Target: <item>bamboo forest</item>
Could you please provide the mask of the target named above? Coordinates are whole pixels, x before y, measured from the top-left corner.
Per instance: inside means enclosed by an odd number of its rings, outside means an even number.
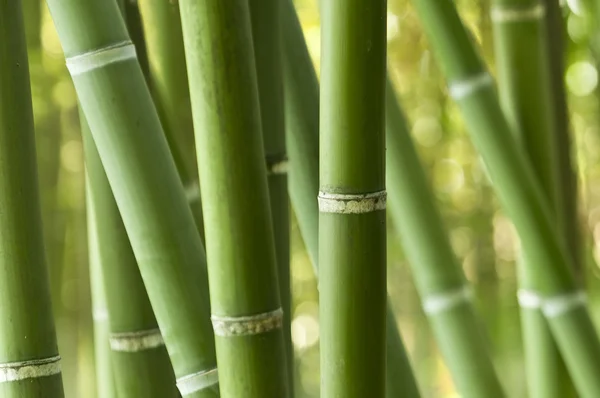
[[[0,0],[0,398],[589,398],[600,397],[600,2],[583,0]]]

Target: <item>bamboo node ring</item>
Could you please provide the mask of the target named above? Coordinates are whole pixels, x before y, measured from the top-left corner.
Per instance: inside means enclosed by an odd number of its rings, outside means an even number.
[[[112,351],[123,352],[136,352],[148,350],[163,346],[164,346],[164,341],[160,330],[157,328],[153,329],[131,332],[111,333],[109,337],[110,346]]]
[[[265,157],[267,169],[267,173],[269,176],[274,175],[283,175],[288,173],[289,166],[288,162],[288,158],[286,154],[281,154],[279,155],[268,155]]]
[[[135,47],[132,42],[127,41],[117,43],[98,49],[70,57],[66,58],[66,64],[71,76],[77,76],[94,70],[99,69],[111,64],[137,58]]]
[[[61,373],[60,361],[61,357],[58,355],[52,357],[40,359],[16,362],[4,363],[0,363],[0,383],[13,382],[33,378],[47,377]]]
[[[254,335],[269,332],[282,327],[283,319],[283,310],[279,308],[273,311],[249,316],[232,317],[212,315],[211,318],[215,335],[225,337]]]
[[[179,390],[182,396],[189,395],[210,387],[218,383],[218,372],[217,367],[206,371],[202,371],[178,378],[176,382],[178,390]]]
[[[537,4],[529,8],[521,7],[503,7],[501,6],[493,7],[491,11],[491,18],[493,22],[501,23],[510,22],[523,22],[540,20],[545,14],[546,10],[543,4]]]
[[[423,298],[423,308],[426,314],[431,315],[441,313],[453,308],[459,305],[470,301],[472,297],[472,290],[466,285],[459,288],[450,290],[440,293],[429,295]]]
[[[185,193],[186,198],[189,204],[193,203],[199,200],[200,198],[200,189],[199,184],[197,181],[193,181],[184,187]]]
[[[324,213],[355,214],[362,214],[386,209],[387,194],[385,190],[367,194],[339,194],[320,191],[318,197],[319,212]]]
[[[523,289],[519,289],[517,293],[517,297],[520,308],[535,309],[539,309],[542,305],[543,300],[536,292],[529,290]]]
[[[585,305],[587,301],[586,293],[582,291],[577,291],[571,293],[549,297],[544,299],[542,303],[542,311],[547,318],[554,318],[574,310]]]
[[[97,322],[107,321],[109,317],[108,312],[106,308],[97,308],[99,309],[94,309],[92,315],[93,320]]]
[[[493,80],[491,76],[488,72],[484,71],[477,74],[466,78],[462,80],[455,81],[450,83],[449,88],[449,93],[452,98],[456,100],[459,100],[464,98],[485,87],[493,84]]]

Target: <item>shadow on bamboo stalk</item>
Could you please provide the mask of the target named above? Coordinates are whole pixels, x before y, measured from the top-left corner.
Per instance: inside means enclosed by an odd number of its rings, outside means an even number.
[[[60,398],[64,396],[50,294],[43,238],[39,194],[33,116],[29,72],[21,1],[2,1],[0,7],[0,308],[0,396],[10,398],[33,398],[37,397]]]

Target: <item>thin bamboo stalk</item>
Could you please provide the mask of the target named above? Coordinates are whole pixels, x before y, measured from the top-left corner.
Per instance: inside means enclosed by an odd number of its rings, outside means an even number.
[[[496,61],[498,73],[500,100],[508,122],[517,139],[522,146],[553,210],[553,218],[557,226],[559,204],[557,156],[557,128],[553,116],[555,112],[550,83],[549,53],[545,37],[544,5],[538,0],[495,0],[491,13],[495,40]],[[529,395],[533,397],[567,397],[573,388],[569,376],[540,308],[533,308],[526,305],[521,307],[521,314]],[[535,285],[534,276],[521,269],[519,283],[520,291],[532,291]],[[526,252],[523,261],[528,261]],[[521,262],[520,268],[527,266]]]
[[[150,69],[147,45],[141,18],[138,0],[117,0],[122,12],[131,40],[134,44],[138,55],[138,61],[146,79],[148,81],[150,74]]]
[[[386,0],[327,0],[321,2],[321,33],[320,144],[319,238],[319,272],[321,351],[321,397],[381,397],[385,396],[386,269],[385,116],[386,22]]]
[[[501,202],[512,220],[520,237],[527,259],[525,263],[536,294],[527,295],[527,303],[532,306],[540,306],[546,318],[580,395],[588,397],[600,396],[600,379],[594,376],[600,372],[600,344],[589,315],[583,293],[577,289],[570,264],[553,222],[551,207],[522,148],[518,145],[502,112],[497,98],[492,79],[485,69],[451,1],[413,0],[416,10],[423,22],[423,26],[449,83],[449,91],[460,107],[475,145],[482,156]]]
[[[34,127],[27,54],[21,1],[0,1],[0,313],[0,396],[10,398],[48,397],[57,398],[64,396],[56,337],[51,304],[42,231],[34,133]]]
[[[290,159],[289,190],[291,201],[296,213],[300,231],[303,237],[309,256],[318,277],[318,207],[315,199],[319,190],[319,84],[292,0],[287,0],[283,2],[282,18],[284,59],[285,99],[285,109],[287,144]],[[420,396],[416,382],[397,325],[391,305],[388,298],[386,342],[387,346],[386,393],[387,398],[399,397],[416,398]]]
[[[492,360],[471,301],[471,292],[463,273],[455,258],[413,143],[410,137],[405,118],[398,104],[392,84],[388,79],[386,108],[387,132],[387,182],[390,194],[389,201],[392,218],[400,236],[407,257],[413,267],[413,272],[425,312],[431,323],[437,341],[461,396],[468,397],[500,397],[505,396],[493,366]]]
[[[286,144],[285,137],[284,105],[282,68],[280,0],[249,0],[260,105],[263,141],[267,170],[267,176],[276,254],[281,305],[284,312],[283,327],[290,392],[294,391],[293,387],[294,353],[291,336],[290,236],[290,231]]]
[[[218,395],[214,340],[209,317],[209,302],[204,252],[186,197],[143,76],[116,2],[97,0],[82,2],[75,0],[49,0],[48,4],[55,23],[82,108],[88,122],[121,215],[175,372],[179,389],[183,396],[198,397],[214,397]]]
[[[181,0],[180,6],[195,128],[208,257],[213,326],[215,331],[221,393],[223,397],[268,398],[280,398],[289,396],[282,324],[282,312],[279,295],[274,242],[271,220],[263,146],[249,7],[247,0],[231,0],[224,6],[222,0]]]
[[[178,397],[172,367],[132,250],[108,181],[85,119],[81,118],[86,167],[88,202],[93,221],[88,228],[94,228],[93,236],[97,239],[95,243],[100,267],[99,276],[104,284],[110,329],[109,339],[116,390],[119,397],[155,397],[159,398]]]

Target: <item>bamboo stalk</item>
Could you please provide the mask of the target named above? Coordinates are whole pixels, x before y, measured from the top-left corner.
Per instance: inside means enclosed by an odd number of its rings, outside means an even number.
[[[493,22],[500,100],[510,126],[523,148],[553,210],[553,218],[558,226],[559,194],[559,171],[557,167],[558,142],[557,129],[554,118],[556,111],[552,98],[549,63],[550,59],[545,37],[544,5],[536,0],[495,0],[491,14]],[[521,306],[521,313],[529,393],[530,397],[567,397],[573,388],[568,374],[540,308]],[[535,287],[534,275],[520,270],[519,284],[521,290],[530,291]],[[527,262],[527,252],[523,259]],[[527,265],[519,264],[521,268]]]
[[[81,120],[87,176],[87,193],[93,221],[88,228],[94,228],[93,236],[98,240],[95,244],[100,268],[99,275],[103,281],[106,294],[107,310],[110,328],[109,339],[116,390],[119,397],[155,397],[159,398],[178,397],[173,370],[137,265],[129,240],[96,148],[87,124],[82,116]]]
[[[51,11],[83,111],[90,125],[92,134],[118,206],[175,372],[179,389],[183,396],[198,397],[214,397],[218,394],[214,341],[209,318],[209,302],[205,261],[202,244],[180,180],[140,67],[116,3],[99,0],[49,0],[48,4]]]
[[[319,85],[298,18],[292,1],[288,0],[283,2],[282,19],[283,47],[284,51],[285,111],[287,143],[290,161],[289,186],[290,197],[297,216],[300,231],[303,237],[309,256],[318,277],[318,207],[315,199],[319,190]],[[400,335],[391,305],[388,298],[386,342],[387,346],[386,393],[387,398],[397,397],[418,398],[420,394]]]
[[[593,397],[600,395],[600,379],[594,376],[600,372],[600,344],[589,315],[584,294],[577,289],[570,264],[572,260],[566,255],[553,222],[551,207],[522,149],[510,133],[510,128],[500,108],[492,79],[485,69],[451,1],[414,0],[414,4],[436,55],[449,83],[449,91],[460,107],[475,145],[482,156],[501,202],[514,223],[527,256],[526,271],[534,282],[534,294],[521,295],[528,306],[541,307],[580,395]]]
[[[277,281],[276,259],[267,185],[251,28],[249,6],[246,0],[231,0],[224,6],[220,0],[182,0],[180,5],[196,138],[208,257],[213,326],[215,330],[221,392],[223,397],[268,398],[280,398],[289,396],[282,324],[282,312]]]
[[[138,60],[147,82],[149,80],[150,72],[149,58],[147,45],[141,18],[138,0],[117,0],[122,12],[131,40],[134,44],[138,55]]]
[[[387,182],[390,194],[389,203],[394,226],[398,230],[407,258],[413,267],[413,273],[425,312],[430,321],[440,348],[462,397],[503,397],[504,393],[498,379],[482,332],[471,301],[472,293],[461,269],[456,261],[413,143],[410,137],[404,116],[398,104],[392,84],[388,79],[386,108],[387,132]]]
[[[58,398],[64,396],[56,337],[51,304],[42,230],[31,97],[28,62],[21,4],[21,0],[0,2],[0,313],[0,396],[10,398],[30,398],[39,397]]]
[[[281,26],[280,0],[250,0],[250,9],[260,105],[263,141],[267,171],[267,176],[276,254],[281,305],[284,312],[283,330],[286,352],[289,386],[290,392],[294,391],[293,387],[294,353],[291,336],[291,310],[290,251],[290,232],[287,166],[283,94]]]
[[[326,397],[381,397],[385,396],[386,270],[385,115],[386,13],[386,1],[360,0],[326,0],[321,3],[321,52],[320,122],[319,269],[321,351],[321,396]]]

